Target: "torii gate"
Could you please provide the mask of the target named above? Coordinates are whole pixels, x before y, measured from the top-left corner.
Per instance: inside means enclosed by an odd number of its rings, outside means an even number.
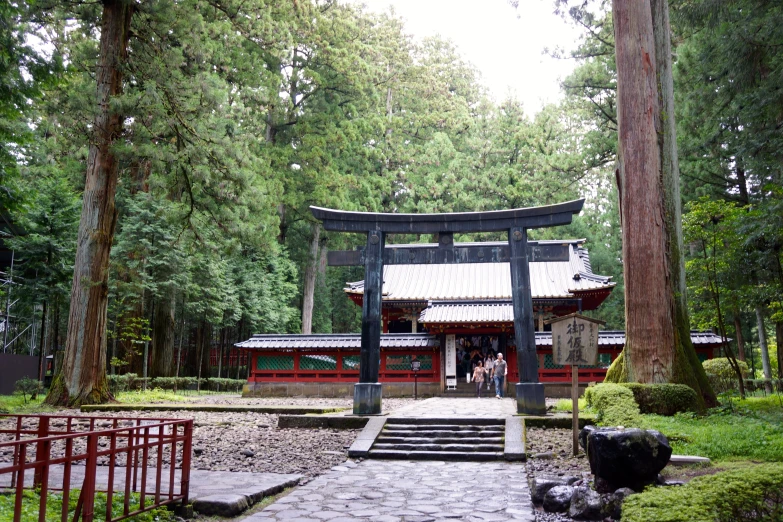
[[[538,383],[538,371],[529,269],[529,261],[536,253],[528,251],[527,229],[570,224],[573,216],[581,211],[584,203],[583,199],[554,205],[496,211],[431,214],[403,214],[356,212],[310,207],[313,216],[322,222],[325,230],[367,234],[366,248],[353,251],[329,252],[329,265],[365,265],[360,361],[360,378],[354,389],[354,414],[381,414],[382,385],[378,381],[379,374],[382,309],[382,277],[384,264],[440,264],[494,262],[510,262],[515,338],[520,382],[516,384],[517,412],[529,414],[545,414],[544,384]],[[409,249],[401,248],[385,249],[385,240],[388,233],[421,234],[440,234],[438,247]],[[493,232],[508,231],[509,246],[491,247],[478,245],[454,247],[452,233]]]

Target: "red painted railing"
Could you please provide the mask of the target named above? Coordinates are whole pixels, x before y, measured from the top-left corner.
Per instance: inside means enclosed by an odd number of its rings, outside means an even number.
[[[64,522],[69,520],[69,501],[72,488],[80,490],[72,520],[90,522],[97,516],[109,522],[116,521],[169,504],[188,502],[193,421],[189,419],[155,419],[46,415],[0,415],[0,455],[13,454],[11,462],[0,460],[0,487],[10,487],[15,495],[13,522],[20,522],[25,489],[34,488],[40,493],[38,522],[47,522],[47,504],[49,491],[62,491],[62,509],[59,519]],[[106,493],[106,513],[95,514],[95,499],[97,491]],[[111,512],[115,490],[122,492],[123,506],[120,514]],[[74,468],[84,473],[81,485],[75,484]],[[98,488],[98,471],[106,477],[106,488]],[[138,508],[131,510],[131,493],[138,493]],[[181,462],[178,482],[175,471],[177,462]],[[32,480],[25,481],[28,470],[33,472]],[[168,469],[162,467],[168,459]],[[179,491],[174,489],[179,481]]]

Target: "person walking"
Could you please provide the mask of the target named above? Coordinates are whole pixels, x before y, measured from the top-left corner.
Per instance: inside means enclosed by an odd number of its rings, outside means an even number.
[[[488,392],[491,386],[493,366],[494,364],[494,360],[491,354],[489,352],[484,362],[484,368],[486,376],[485,381],[486,379],[486,386]]]
[[[473,376],[473,380],[475,384],[476,388],[476,397],[481,399],[481,389],[484,382],[485,373],[482,362],[483,361],[479,360],[474,369]]]
[[[497,359],[493,365],[493,377],[496,389],[496,398],[501,399],[503,395],[506,373],[507,375],[507,366],[502,353],[497,353]]]

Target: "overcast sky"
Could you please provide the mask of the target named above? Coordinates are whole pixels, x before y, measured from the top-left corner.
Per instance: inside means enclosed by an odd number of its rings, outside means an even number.
[[[554,0],[519,0],[519,6],[516,10],[505,0],[354,0],[355,3],[363,3],[372,11],[385,11],[392,5],[396,13],[405,20],[407,32],[418,39],[428,36],[437,35],[452,40],[464,57],[480,70],[483,82],[497,101],[512,93],[523,102],[527,112],[532,115],[548,102],[556,101],[561,97],[558,80],[568,75],[574,65],[573,60],[557,60],[541,53],[544,48],[560,47],[569,50],[575,47],[579,32],[554,14]]]

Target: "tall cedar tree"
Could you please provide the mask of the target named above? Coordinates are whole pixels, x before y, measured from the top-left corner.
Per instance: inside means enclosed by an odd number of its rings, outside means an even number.
[[[108,294],[109,256],[116,225],[115,195],[118,175],[118,162],[111,148],[122,132],[122,116],[111,106],[111,98],[120,94],[122,89],[122,63],[126,56],[133,5],[128,0],[104,0],[103,7],[98,65],[96,70],[98,110],[94,122],[94,135],[90,145],[72,286],[65,355],[61,372],[55,377],[46,400],[47,404],[72,406],[104,402],[111,399],[106,377],[106,329]]]
[[[706,406],[715,405],[716,399],[690,341],[690,330],[686,302],[681,216],[674,110],[669,14],[667,0],[613,1],[613,7],[618,85],[618,184],[620,199],[625,285],[626,344],[622,356],[615,360],[605,380],[650,383],[684,383],[697,391]]]

